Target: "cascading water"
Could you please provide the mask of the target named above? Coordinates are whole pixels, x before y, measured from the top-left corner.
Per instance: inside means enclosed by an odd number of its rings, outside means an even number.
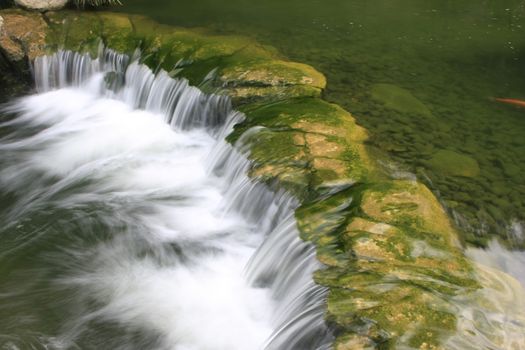
[[[146,67],[126,56],[103,48],[97,60],[71,51],[35,59],[34,68],[37,94],[20,99],[4,108],[11,117],[1,125],[0,216],[5,224],[0,233],[0,347],[10,349],[322,349],[330,347],[333,337],[323,321],[325,290],[313,283],[312,272],[319,268],[313,247],[299,240],[293,213],[297,202],[286,193],[275,193],[245,175],[249,167],[246,143],[257,129],[249,130],[233,148],[223,139],[244,116],[231,110],[227,97],[204,94],[183,80],[172,79],[163,71],[155,75]]]

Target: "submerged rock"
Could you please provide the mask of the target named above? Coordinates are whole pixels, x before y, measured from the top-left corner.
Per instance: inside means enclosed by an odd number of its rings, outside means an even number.
[[[31,10],[46,11],[57,10],[63,8],[67,4],[68,0],[15,0],[15,3],[20,6]]]
[[[426,116],[431,116],[432,114],[427,107],[407,90],[392,84],[386,84],[382,83],[373,85],[370,89],[372,98],[382,103],[387,107],[403,113],[411,113],[420,114]]]
[[[480,171],[478,163],[475,159],[451,150],[438,150],[427,163],[432,169],[444,175],[470,177],[475,177],[479,175]]]

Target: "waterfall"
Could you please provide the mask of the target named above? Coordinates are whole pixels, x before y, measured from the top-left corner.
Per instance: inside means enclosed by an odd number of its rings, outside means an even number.
[[[300,240],[294,216],[298,202],[286,192],[275,191],[247,176],[250,138],[261,128],[249,129],[233,147],[224,139],[245,116],[233,110],[227,96],[205,94],[182,79],[172,79],[164,70],[155,74],[136,59],[103,48],[96,59],[86,54],[63,51],[36,59],[33,67],[37,93],[17,100],[4,107],[4,114],[11,116],[2,122],[0,132],[0,149],[3,155],[0,168],[1,200],[0,214],[5,224],[0,232],[0,347],[12,349],[40,348],[53,349],[321,349],[329,349],[334,338],[324,321],[326,289],[313,283],[312,273],[322,267],[316,260],[314,246]]]

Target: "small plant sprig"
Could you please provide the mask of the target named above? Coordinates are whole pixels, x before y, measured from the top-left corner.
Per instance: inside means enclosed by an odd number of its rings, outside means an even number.
[[[81,7],[92,6],[92,7],[107,6],[122,5],[122,2],[119,0],[73,0],[73,1],[77,7]]]

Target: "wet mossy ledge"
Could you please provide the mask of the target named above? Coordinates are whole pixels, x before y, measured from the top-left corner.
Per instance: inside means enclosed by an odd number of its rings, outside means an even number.
[[[11,9],[0,11],[3,22],[0,32],[1,58],[11,67],[24,71],[35,57],[61,49],[96,53],[101,42],[108,47],[132,55],[139,47],[142,61],[154,70],[165,70],[174,76],[185,78],[205,91],[230,95],[235,107],[246,115],[246,119],[227,139],[233,143],[247,130],[255,126],[262,127],[248,138],[253,164],[249,174],[273,187],[284,188],[300,199],[301,205],[296,212],[297,224],[303,239],[316,244],[318,259],[327,267],[314,274],[316,282],[329,288],[326,318],[336,333],[335,349],[396,348],[447,349],[454,338],[475,337],[476,328],[465,331],[461,326],[460,308],[491,309],[491,302],[484,297],[487,275],[465,257],[456,232],[445,212],[433,194],[422,184],[409,180],[391,180],[379,170],[366,148],[367,131],[357,124],[351,114],[336,105],[325,102],[321,97],[326,81],[323,75],[308,65],[287,61],[271,48],[244,37],[212,35],[203,30],[178,28],[162,25],[143,17],[112,13],[67,11],[39,13]],[[503,339],[494,331],[492,342],[498,347]]]

